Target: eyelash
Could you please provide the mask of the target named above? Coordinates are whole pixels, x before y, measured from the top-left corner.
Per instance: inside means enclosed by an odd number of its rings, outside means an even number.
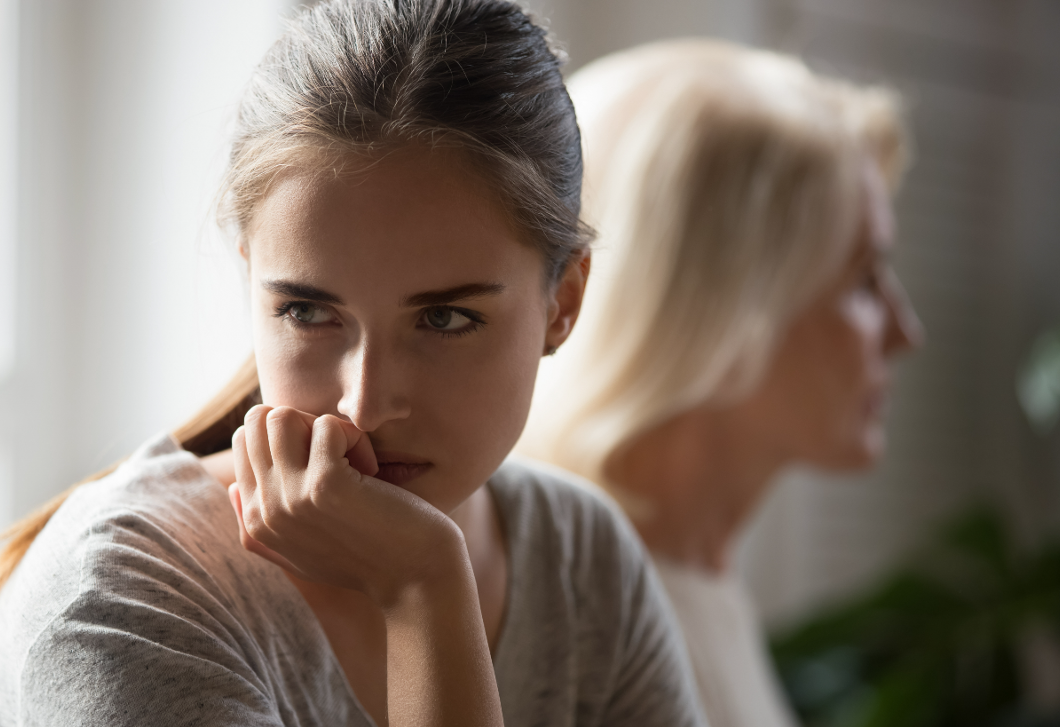
[[[465,328],[457,331],[442,331],[429,326],[424,326],[433,332],[446,338],[458,338],[472,333],[481,329],[485,324],[484,318],[477,312],[462,308],[451,306],[431,306],[421,311],[419,321],[427,311],[437,308],[441,308],[458,313],[468,318],[472,323]],[[321,324],[309,324],[289,315],[290,311],[297,306],[302,305],[316,306],[317,304],[310,301],[300,301],[296,300],[285,302],[275,308],[274,317],[285,319],[291,325],[303,329],[314,328]]]
[[[878,266],[874,265],[872,267],[863,273],[861,285],[865,288],[874,292],[879,290],[881,286],[881,272]]]
[[[301,329],[317,328],[321,324],[312,324],[301,321],[289,314],[292,309],[298,306],[303,305],[318,307],[318,304],[308,301],[295,300],[284,302],[275,308],[274,317],[283,319],[290,324]]]
[[[445,331],[434,328],[430,326],[424,326],[429,330],[448,339],[463,337],[479,330],[485,325],[485,320],[483,316],[477,312],[466,309],[453,306],[442,305],[440,306],[431,306],[422,310],[418,320],[422,319],[426,312],[431,310],[440,308],[458,313],[468,318],[471,322],[468,326],[463,329],[455,331]]]

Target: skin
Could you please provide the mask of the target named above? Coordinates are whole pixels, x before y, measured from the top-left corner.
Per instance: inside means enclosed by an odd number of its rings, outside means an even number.
[[[673,561],[717,573],[725,569],[734,538],[780,470],[796,461],[831,470],[859,470],[872,466],[885,452],[884,422],[893,357],[921,345],[924,331],[886,257],[894,243],[894,221],[891,201],[877,164],[866,161],[863,174],[864,210],[851,255],[838,275],[788,327],[761,382],[748,397],[724,409],[707,403],[684,412],[633,440],[604,463],[606,476],[624,489],[652,503],[652,515],[635,523],[649,549]]]
[[[247,233],[254,345],[264,405],[253,408],[233,439],[233,449],[205,459],[204,464],[229,490],[245,547],[282,567],[316,614],[358,699],[379,725],[499,725],[503,721],[490,657],[502,625],[508,574],[503,527],[486,481],[510,451],[524,426],[540,355],[564,342],[577,317],[589,267],[588,255],[571,262],[559,283],[547,284],[541,254],[522,240],[499,204],[455,151],[411,148],[392,153],[341,176],[294,171],[279,181],[261,204]]]

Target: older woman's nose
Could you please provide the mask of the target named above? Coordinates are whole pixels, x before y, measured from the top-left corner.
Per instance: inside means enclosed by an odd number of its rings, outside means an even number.
[[[904,287],[893,270],[889,270],[884,285],[884,294],[888,309],[888,326],[884,341],[884,352],[890,356],[918,348],[923,345],[926,333],[923,325],[912,304]]]

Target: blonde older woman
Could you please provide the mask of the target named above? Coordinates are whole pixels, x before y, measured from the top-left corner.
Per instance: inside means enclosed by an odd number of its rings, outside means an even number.
[[[714,727],[772,727],[792,722],[772,675],[749,599],[727,563],[735,537],[778,472],[795,461],[843,471],[871,466],[885,450],[883,421],[893,355],[919,344],[922,329],[886,258],[894,240],[891,198],[905,164],[906,148],[893,94],[816,76],[794,58],[705,40],[652,44],[602,59],[576,74],[569,83],[580,119],[586,156],[586,207],[601,236],[579,329],[543,374],[521,450],[583,475],[607,488],[627,509],[654,558],[683,628],[710,721]]]

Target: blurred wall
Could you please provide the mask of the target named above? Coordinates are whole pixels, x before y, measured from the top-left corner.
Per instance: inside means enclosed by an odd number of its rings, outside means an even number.
[[[974,498],[989,497],[1001,502],[1028,541],[1056,522],[1060,481],[1058,436],[1044,442],[1032,435],[1013,394],[1016,371],[1035,334],[1047,323],[1060,321],[1060,51],[1060,4],[1050,0],[654,0],[540,0],[533,5],[569,52],[569,72],[605,53],[660,38],[711,35],[801,54],[813,68],[859,81],[891,84],[906,96],[917,159],[897,203],[901,236],[895,263],[928,330],[928,345],[900,365],[890,426],[891,449],[882,467],[865,477],[834,477],[801,470],[784,477],[747,533],[739,562],[766,617],[775,624],[789,620],[872,579],[906,553],[937,520]]]
[[[289,4],[278,0],[4,0],[5,18],[16,16],[18,45],[4,43],[0,93],[17,94],[17,106],[3,104],[1,114],[16,107],[17,164],[0,163],[5,174],[14,169],[14,196],[8,188],[0,207],[14,210],[0,217],[0,256],[4,255],[5,232],[16,231],[17,288],[3,285],[13,265],[7,261],[0,277],[2,319],[13,328],[13,366],[0,370],[0,526],[87,474],[128,453],[153,432],[172,427],[202,404],[249,352],[238,266],[211,223],[209,207],[224,163],[226,125],[250,70],[278,34],[280,17]],[[4,328],[0,325],[0,362],[4,349]],[[4,84],[13,69],[18,84]]]

